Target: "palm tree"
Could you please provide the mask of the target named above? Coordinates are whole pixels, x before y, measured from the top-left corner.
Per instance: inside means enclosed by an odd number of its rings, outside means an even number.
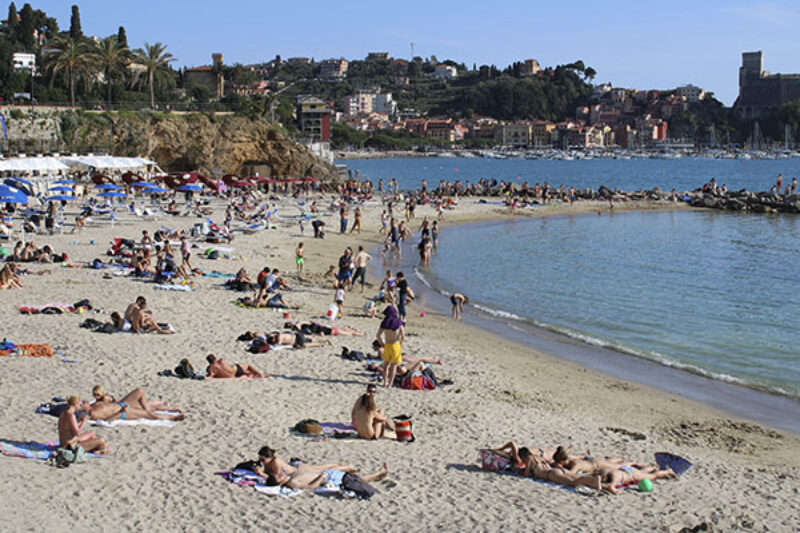
[[[107,104],[110,105],[112,97],[112,83],[114,78],[128,65],[131,60],[131,53],[127,45],[119,42],[115,34],[98,42],[95,46],[91,54],[91,58],[94,64],[103,71],[106,84],[106,96]]]
[[[51,75],[50,85],[52,86],[57,72],[63,72],[67,80],[69,89],[71,106],[75,106],[75,76],[86,71],[90,64],[90,60],[85,43],[67,36],[58,38],[51,46],[56,51],[47,56],[45,68],[50,71]]]
[[[149,87],[151,108],[155,108],[154,95],[154,87],[155,77],[159,74],[164,72],[169,63],[176,60],[171,53],[166,52],[166,46],[159,42],[152,45],[145,43],[144,49],[141,48],[134,50],[135,62],[143,66],[147,73]]]

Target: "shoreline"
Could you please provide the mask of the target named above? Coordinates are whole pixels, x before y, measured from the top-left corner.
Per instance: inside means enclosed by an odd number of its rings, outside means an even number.
[[[606,346],[596,346],[560,332],[541,327],[523,320],[495,316],[469,303],[465,308],[464,323],[502,339],[510,339],[524,347],[541,351],[557,360],[575,363],[612,378],[632,381],[667,393],[679,395],[730,415],[740,417],[800,435],[800,399],[779,392],[760,389],[743,383],[729,382],[683,368],[665,364]],[[430,285],[428,281],[421,279],[411,244],[406,244],[402,257],[408,259],[398,264],[396,260],[384,261],[385,267],[407,271],[407,278],[415,277],[419,304],[429,305],[445,317],[449,314],[450,304],[440,287]],[[469,225],[493,223],[508,218],[501,216],[484,220],[466,220],[447,227],[445,231],[464,231]],[[542,212],[541,216],[549,217],[564,216],[587,216],[592,212],[583,210],[579,213]],[[658,206],[637,206],[626,211],[659,211]],[[372,274],[378,279],[383,276],[373,268]],[[371,251],[380,257],[379,247]]]

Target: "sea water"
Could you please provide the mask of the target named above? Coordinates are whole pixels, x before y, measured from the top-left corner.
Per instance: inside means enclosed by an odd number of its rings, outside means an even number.
[[[429,268],[417,268],[417,274],[436,291],[466,293],[477,308],[506,320],[525,322],[589,343],[711,377],[796,398],[800,397],[800,304],[800,215],[748,214],[713,211],[684,211],[613,213],[488,222],[445,228]],[[663,190],[696,188],[712,177],[732,188],[769,189],[778,173],[784,174],[784,185],[800,172],[799,160],[709,160],[705,159],[553,161],[458,159],[386,159],[346,163],[375,181],[395,177],[404,188],[418,187],[423,178],[433,187],[441,179],[474,180],[484,177],[513,180],[518,173],[525,180],[596,188],[600,185],[629,190],[658,186]]]

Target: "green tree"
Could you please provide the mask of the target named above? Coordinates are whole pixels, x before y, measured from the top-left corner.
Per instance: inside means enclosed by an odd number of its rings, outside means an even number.
[[[57,73],[62,72],[67,80],[71,105],[75,106],[75,84],[76,78],[79,74],[87,72],[90,68],[91,62],[91,58],[85,44],[68,36],[60,38],[50,46],[57,51],[48,55],[45,69],[50,72],[51,78],[51,88]]]
[[[347,124],[338,122],[334,122],[331,126],[331,135],[333,147],[340,149],[351,147],[362,147],[367,139],[367,134],[352,127]]]
[[[20,13],[19,35],[18,40],[23,46],[26,51],[32,52],[34,42],[33,33],[35,28],[34,23],[34,13],[30,3],[25,3]]]
[[[72,5],[71,9],[71,13],[69,34],[71,38],[77,40],[83,37],[79,9],[78,5]]]
[[[124,26],[120,26],[118,30],[117,39],[118,42],[121,46],[128,47],[128,42],[125,28]]]
[[[91,59],[98,69],[102,71],[106,85],[106,101],[110,106],[112,98],[112,85],[115,79],[121,75],[131,60],[131,53],[128,47],[119,42],[117,36],[112,35],[96,43],[91,53]]]
[[[596,76],[597,73],[595,69],[591,67],[587,67],[584,72],[585,79],[591,82]]]
[[[17,38],[17,29],[19,24],[17,10],[14,2],[11,2],[9,5],[6,28],[5,28],[7,37],[10,42],[15,42]]]
[[[158,78],[163,76],[168,71],[169,63],[176,60],[171,53],[166,52],[166,45],[159,42],[152,45],[145,43],[144,48],[135,49],[134,55],[136,63],[144,67],[147,76],[150,98],[150,104],[151,108],[155,108],[154,86]]]

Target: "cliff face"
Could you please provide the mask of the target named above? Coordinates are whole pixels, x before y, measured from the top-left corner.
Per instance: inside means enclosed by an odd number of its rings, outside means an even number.
[[[30,144],[26,151],[48,151],[71,152],[108,151],[112,140],[114,155],[146,157],[155,160],[166,172],[195,170],[210,175],[217,169],[223,174],[243,174],[245,167],[256,168],[262,176],[281,177],[295,177],[312,176],[320,178],[334,177],[334,168],[309,152],[306,147],[284,137],[281,131],[267,123],[234,115],[219,115],[137,112],[81,112],[54,110],[47,113],[47,122],[40,120],[49,130],[41,137],[53,140],[32,142],[28,115],[19,117],[20,129],[19,148],[24,148],[24,141]],[[10,123],[17,122],[9,116]]]

